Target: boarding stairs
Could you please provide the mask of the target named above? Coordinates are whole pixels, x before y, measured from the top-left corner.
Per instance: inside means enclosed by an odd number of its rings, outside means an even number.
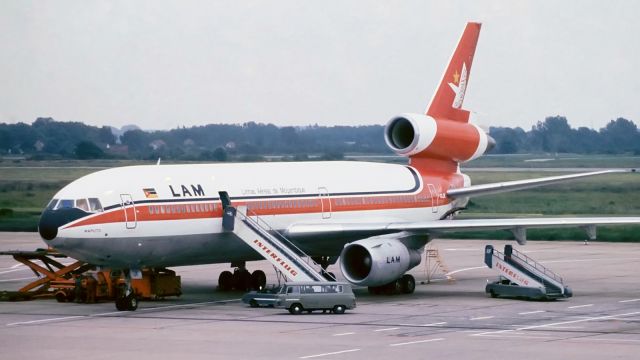
[[[444,261],[440,255],[438,249],[429,245],[425,250],[425,263],[426,283],[429,284],[434,279],[435,275],[439,273],[447,279],[447,281],[451,282],[455,281],[454,277],[448,273],[450,272]]]
[[[246,206],[235,207],[227,206],[224,211],[223,220],[223,228],[227,231],[231,231],[273,265],[276,270],[283,274],[288,281],[327,281],[327,276],[321,266],[313,261],[310,257],[278,231],[271,228],[266,222],[256,215],[248,213]]]
[[[510,295],[516,295],[521,294],[524,296],[542,298],[554,298],[571,297],[572,293],[570,288],[564,284],[562,277],[552,271],[533,259],[522,253],[517,251],[510,245],[505,245],[504,254],[495,249],[490,245],[485,246],[485,264],[490,268],[496,269],[499,273],[502,280],[501,284],[517,285],[518,288],[511,287],[506,292]],[[494,290],[499,291],[500,287],[493,287]]]

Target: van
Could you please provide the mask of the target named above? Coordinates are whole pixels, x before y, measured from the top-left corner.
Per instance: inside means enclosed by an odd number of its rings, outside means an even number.
[[[291,314],[299,314],[306,310],[309,313],[315,310],[322,310],[324,314],[327,311],[337,314],[342,314],[348,309],[352,309],[356,307],[355,296],[349,283],[341,282],[287,282],[282,288],[276,303],[277,307],[288,309]]]

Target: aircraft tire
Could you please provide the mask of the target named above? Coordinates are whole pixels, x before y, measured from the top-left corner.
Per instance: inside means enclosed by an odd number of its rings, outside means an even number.
[[[251,275],[252,289],[257,290],[264,289],[266,286],[266,274],[261,270],[255,270]]]
[[[137,310],[138,306],[138,300],[136,296],[133,293],[124,298],[125,311],[133,311]]]
[[[398,293],[402,290],[401,289],[400,279],[393,281],[385,285],[383,285],[383,293],[387,295],[393,295]]]
[[[412,275],[406,274],[405,273],[400,280],[401,290],[402,293],[406,294],[410,294],[414,292],[416,284],[415,283],[415,279]]]
[[[233,274],[229,271],[224,271],[219,275],[218,282],[218,286],[221,291],[228,291],[232,290],[233,286]]]
[[[115,301],[116,309],[119,311],[126,311],[125,298],[123,297],[117,297]]]
[[[251,289],[252,285],[252,281],[251,274],[246,270],[239,270],[233,273],[233,287],[237,290],[242,291],[246,291]]]

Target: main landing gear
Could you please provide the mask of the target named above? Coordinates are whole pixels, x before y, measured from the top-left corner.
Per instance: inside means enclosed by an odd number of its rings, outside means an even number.
[[[372,287],[368,287],[369,292],[372,294],[384,294],[388,295],[399,294],[412,294],[415,290],[415,279],[412,275],[406,274],[400,278],[385,285]]]
[[[219,275],[218,282],[218,286],[220,290],[225,291],[237,290],[240,291],[259,290],[266,287],[266,274],[261,270],[256,270],[251,273],[246,269],[245,263],[241,263],[235,268],[233,273],[229,271],[224,271]],[[232,264],[233,266],[237,264]]]

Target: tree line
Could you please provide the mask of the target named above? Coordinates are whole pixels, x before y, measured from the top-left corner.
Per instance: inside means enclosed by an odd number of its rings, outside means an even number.
[[[324,159],[340,159],[345,154],[392,154],[385,143],[383,135],[384,127],[379,125],[361,126],[330,126],[279,127],[274,125],[251,122],[240,125],[228,124],[213,124],[161,131],[144,131],[136,127],[129,127],[124,131],[105,126],[99,127],[87,125],[79,122],[62,122],[49,118],[38,118],[31,125],[23,123],[13,124],[0,123],[0,152],[2,156],[13,155],[25,156],[32,159],[73,158],[88,159],[97,158],[150,159],[159,158],[181,160],[225,161],[230,160],[259,160],[271,155],[280,156],[295,160],[303,160],[312,156]],[[605,127],[598,130],[582,127],[573,129],[564,116],[553,116],[539,122],[527,132],[521,128],[495,127],[490,128],[490,134],[498,143],[492,152],[498,154],[550,152],[555,153],[573,153],[640,154],[640,132],[633,121],[622,118],[610,121]]]

